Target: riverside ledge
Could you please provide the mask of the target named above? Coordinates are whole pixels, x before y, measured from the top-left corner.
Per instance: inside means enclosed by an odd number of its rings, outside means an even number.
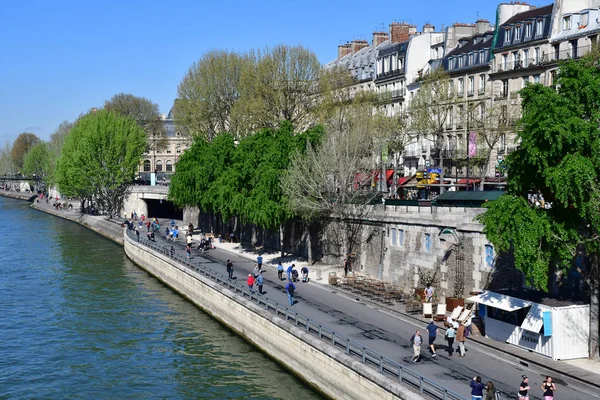
[[[175,290],[215,318],[264,351],[291,371],[329,397],[336,399],[389,399],[420,400],[424,398],[396,381],[378,372],[333,346],[329,345],[302,329],[290,323],[287,319],[287,310],[284,319],[277,314],[272,313],[229,288],[211,280],[197,271],[182,264],[159,252],[141,244],[125,233],[125,251],[128,257],[143,269]]]

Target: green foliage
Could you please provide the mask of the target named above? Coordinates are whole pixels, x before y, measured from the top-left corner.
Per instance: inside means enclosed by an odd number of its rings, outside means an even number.
[[[136,174],[144,151],[146,147],[146,135],[133,119],[107,111],[103,110],[85,115],[79,119],[71,130],[65,141],[61,156],[57,162],[56,181],[61,192],[66,195],[96,201],[101,208],[110,211],[119,211],[128,188]]]
[[[49,169],[49,155],[48,144],[42,141],[41,141],[31,147],[24,157],[23,162],[22,173],[27,176],[31,176],[35,175],[44,179]]]
[[[20,169],[23,165],[24,158],[27,153],[34,145],[40,141],[40,140],[35,134],[31,133],[21,133],[13,143],[12,145],[10,154],[12,158],[14,164]]]
[[[545,87],[539,84],[529,85],[521,91],[523,111],[519,136],[521,143],[520,148],[508,157],[508,174],[509,194],[488,205],[486,213],[479,217],[491,242],[501,251],[514,251],[516,266],[540,289],[547,290],[547,275],[552,268],[569,269],[579,253],[591,257],[599,253],[600,193],[597,181],[600,175],[600,70],[598,59],[593,55],[578,61],[570,61],[561,65],[557,83],[557,89]],[[551,209],[535,208],[527,202],[527,194],[540,191],[546,201],[551,203]]]
[[[265,129],[243,139],[236,146],[232,134],[222,133],[209,142],[197,136],[191,147],[180,158],[170,186],[169,197],[178,207],[197,206],[204,211],[220,213],[225,219],[235,215],[245,221],[264,228],[274,228],[293,216],[288,206],[288,201],[281,191],[280,177],[289,164],[292,155],[306,147],[307,141],[316,141],[320,135],[320,129],[314,129],[301,134],[294,134],[291,123],[285,122],[277,130]]]

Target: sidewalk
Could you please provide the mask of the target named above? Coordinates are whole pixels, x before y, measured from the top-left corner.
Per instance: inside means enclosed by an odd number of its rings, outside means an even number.
[[[600,362],[584,359],[564,361],[557,361],[512,345],[507,343],[495,341],[486,337],[474,334],[469,337],[469,341],[481,345],[483,349],[498,357],[509,359],[515,364],[526,366],[535,366],[539,369],[546,371],[548,375],[559,374],[595,387],[600,389]],[[281,261],[286,269],[293,262],[298,270],[304,266],[308,267],[310,271],[311,281],[318,284],[327,290],[360,301],[388,314],[406,320],[411,320],[423,326],[429,324],[429,319],[423,317],[421,313],[415,314],[408,313],[403,303],[392,305],[382,304],[346,291],[337,286],[329,285],[327,277],[330,272],[335,272],[338,277],[343,276],[343,270],[341,266],[321,265],[311,266],[303,258],[296,256],[289,256],[281,258],[279,252],[262,253],[264,266],[276,269],[277,262]],[[258,254],[246,248],[241,251],[239,243],[220,243],[216,242],[215,247],[255,262]],[[441,325],[439,330],[446,331]]]

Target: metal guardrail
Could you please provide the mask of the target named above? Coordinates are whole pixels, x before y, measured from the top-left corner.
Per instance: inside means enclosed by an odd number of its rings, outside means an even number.
[[[218,284],[227,288],[278,316],[283,317],[292,324],[302,328],[308,333],[331,345],[335,348],[343,350],[345,354],[361,361],[386,376],[391,377],[418,390],[420,394],[425,394],[435,399],[452,400],[467,400],[463,396],[442,386],[407,367],[398,363],[359,343],[347,338],[299,313],[291,311],[288,307],[284,306],[252,291],[247,288],[232,281],[227,277],[201,265],[194,265],[190,260],[175,253],[173,246],[169,247],[159,245],[155,242],[140,237],[127,229],[128,236],[133,240],[178,262]]]

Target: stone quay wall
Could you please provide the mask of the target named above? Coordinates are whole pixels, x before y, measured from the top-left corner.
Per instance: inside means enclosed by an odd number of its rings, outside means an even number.
[[[125,235],[124,246],[127,256],[142,268],[261,349],[304,380],[333,399],[396,399],[417,400],[422,398],[397,382],[382,375],[340,351],[328,345],[279,317],[272,314],[228,289],[215,283],[196,272],[157,252],[143,246]]]

